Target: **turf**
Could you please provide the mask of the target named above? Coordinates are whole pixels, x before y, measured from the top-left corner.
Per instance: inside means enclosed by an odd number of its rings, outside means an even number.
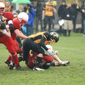
[[[24,69],[24,71],[9,70],[7,65],[4,62],[7,58],[9,54],[7,50],[3,44],[0,44],[0,85],[85,85],[85,38],[82,33],[72,33],[70,37],[68,37],[60,36],[59,42],[53,45],[53,47],[54,49],[59,51],[59,56],[61,59],[62,60],[69,60],[70,62],[71,63],[67,66],[54,67],[50,67],[50,68],[44,71],[34,71],[30,69],[28,69],[24,63],[25,62],[21,62],[20,64]]]

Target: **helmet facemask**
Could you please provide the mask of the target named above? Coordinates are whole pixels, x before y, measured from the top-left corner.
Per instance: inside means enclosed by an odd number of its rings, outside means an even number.
[[[59,38],[58,36],[53,36],[53,39],[54,43],[58,42]]]
[[[59,37],[58,33],[54,32],[52,32],[50,33],[52,37],[52,41],[51,42],[52,44],[58,42],[59,38]]]

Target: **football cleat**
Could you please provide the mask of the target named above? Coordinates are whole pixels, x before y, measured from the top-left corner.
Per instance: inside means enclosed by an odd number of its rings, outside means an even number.
[[[5,62],[9,67],[10,63],[10,61],[9,63],[6,59]]]
[[[63,66],[67,66],[70,62],[71,61],[62,61],[60,64]]]
[[[14,68],[15,64],[16,63],[12,62],[9,64],[9,69],[12,70]]]
[[[37,67],[34,67],[33,70],[39,71],[43,71],[45,70]]]
[[[17,67],[16,65],[16,70],[21,70],[22,72],[23,68],[19,65]]]

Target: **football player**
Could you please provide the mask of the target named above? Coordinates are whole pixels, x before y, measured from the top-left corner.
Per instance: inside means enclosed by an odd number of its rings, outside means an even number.
[[[17,16],[19,17],[15,18],[12,20],[13,24],[13,29],[10,29],[11,34],[13,41],[14,46],[17,53],[22,53],[22,49],[19,48],[19,45],[17,41],[16,40],[17,37],[19,37],[23,39],[26,39],[28,37],[24,35],[20,30],[21,26],[22,26],[27,23],[28,19],[28,15],[24,12],[22,12]],[[11,58],[11,54],[6,61],[6,62],[10,63]],[[12,65],[10,65],[9,68],[12,69]]]
[[[15,63],[16,67],[18,70],[22,70],[22,68],[19,64],[19,63],[16,51],[15,50],[12,37],[8,36],[7,38],[5,35],[7,33],[3,32],[2,31],[1,29],[0,36],[0,43],[4,44],[8,50],[10,54],[11,56],[12,54],[12,58]],[[9,24],[7,25],[6,26],[6,30],[8,33],[9,29],[10,27],[10,29],[13,28],[13,22],[12,24],[13,14],[10,12],[4,12],[5,7],[4,3],[0,2],[0,18],[2,16],[6,18],[6,24]],[[2,21],[4,20],[2,19],[1,19]],[[8,34],[10,34],[9,32]],[[3,28],[4,30],[4,27]],[[4,33],[5,33],[5,34],[4,35]],[[8,39],[8,37],[9,37],[9,38]]]
[[[27,65],[28,63],[28,55],[30,50],[34,51],[35,52],[39,53],[37,56],[36,62],[37,61],[34,68],[32,69],[35,70],[41,70],[39,67],[39,66],[41,62],[43,57],[44,51],[42,48],[43,48],[51,55],[52,55],[52,51],[48,49],[45,45],[50,41],[55,38],[55,42],[56,42],[60,39],[59,38],[58,36],[53,36],[48,32],[42,32],[35,34],[31,35],[26,39],[24,40],[23,45],[23,57],[26,62]]]
[[[49,68],[52,61],[54,60],[52,56],[48,55],[46,55],[44,54],[41,62],[40,63],[39,68],[45,69]],[[30,53],[29,53],[28,57],[28,62],[29,60],[28,64],[26,64],[28,68],[34,69],[33,68],[35,67],[36,63],[36,61],[38,53],[32,51],[32,57]]]

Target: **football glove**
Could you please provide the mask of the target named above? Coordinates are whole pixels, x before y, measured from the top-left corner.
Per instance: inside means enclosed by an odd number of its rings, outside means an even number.
[[[13,29],[11,28],[13,28],[13,24],[12,20],[9,20],[8,22],[9,28]]]

